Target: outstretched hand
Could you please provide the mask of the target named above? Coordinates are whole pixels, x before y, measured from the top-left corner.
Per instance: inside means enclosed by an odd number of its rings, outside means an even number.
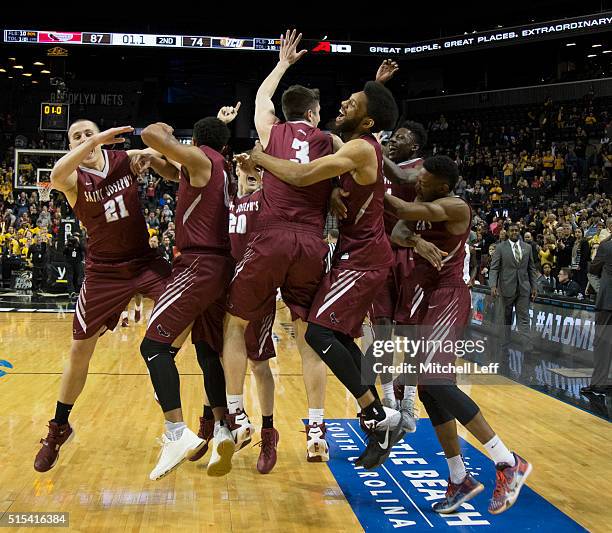
[[[379,83],[384,84],[393,78],[394,74],[399,70],[399,65],[394,61],[390,59],[385,59],[381,64],[378,69],[376,73],[375,81]]]
[[[119,127],[111,128],[101,132],[97,133],[94,137],[95,141],[97,145],[106,145],[123,143],[126,139],[120,135],[127,133],[132,133],[134,130],[134,128],[130,126]]]
[[[300,59],[304,55],[308,52],[305,49],[297,52],[297,46],[302,38],[302,33],[296,35],[296,31],[295,29],[291,31],[287,30],[284,36],[280,35],[281,44],[279,56],[279,61],[287,63],[288,65],[292,65]]]
[[[236,117],[241,106],[240,100],[235,106],[225,106],[220,109],[218,113],[217,118],[226,124],[231,123]]]

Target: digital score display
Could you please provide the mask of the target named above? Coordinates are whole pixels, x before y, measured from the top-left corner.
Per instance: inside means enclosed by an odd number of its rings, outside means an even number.
[[[40,121],[40,131],[67,131],[69,123],[69,104],[53,102],[41,102]]]

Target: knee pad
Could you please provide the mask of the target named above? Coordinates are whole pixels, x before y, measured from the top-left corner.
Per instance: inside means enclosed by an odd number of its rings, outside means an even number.
[[[219,354],[215,351],[204,341],[199,341],[194,344],[196,351],[198,362],[203,373],[204,385],[209,402],[211,408],[226,407],[226,387],[224,371]]]
[[[140,352],[145,361],[156,393],[160,404],[164,412],[167,412],[181,407],[180,396],[180,380],[171,351],[172,346],[166,343],[162,343],[145,338],[140,345]]]
[[[454,416],[449,411],[439,404],[437,400],[427,387],[419,386],[418,390],[420,399],[424,406],[430,419],[432,426],[436,427],[454,419]]]
[[[320,355],[322,351],[326,349],[330,345],[337,341],[333,331],[319,325],[309,323],[305,335],[305,340],[311,347],[316,352]]]
[[[140,353],[149,367],[149,361],[148,359],[160,353],[165,354],[172,354],[173,347],[168,343],[163,343],[153,340],[149,339],[145,337],[141,343],[140,348]],[[151,359],[152,362],[155,359]],[[173,354],[176,355],[176,352]]]
[[[433,397],[440,408],[450,413],[464,426],[474,418],[479,411],[477,404],[454,383],[445,383],[437,385],[427,385],[422,388]],[[419,396],[421,396],[421,386],[420,388]]]

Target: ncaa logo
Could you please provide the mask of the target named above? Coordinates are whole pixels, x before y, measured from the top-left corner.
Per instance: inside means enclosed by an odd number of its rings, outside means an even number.
[[[352,53],[352,46],[347,44],[337,44],[331,43],[327,41],[320,41],[312,50],[312,52],[335,53]]]

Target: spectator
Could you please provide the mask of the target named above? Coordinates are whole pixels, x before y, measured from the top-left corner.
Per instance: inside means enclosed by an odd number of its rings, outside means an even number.
[[[49,227],[51,224],[51,214],[50,214],[46,205],[42,205],[42,210],[37,220],[36,225],[41,228],[44,227]]]
[[[571,297],[577,297],[581,293],[580,286],[576,282],[571,279],[571,269],[563,267],[559,270],[558,279],[558,290],[561,291],[564,296]]]
[[[583,233],[581,229],[576,229],[574,233],[574,243],[572,248],[571,261],[571,267],[573,274],[573,279],[580,287],[581,292],[585,291],[587,283],[587,275],[588,265],[590,258],[590,248],[587,240],[583,237]]]
[[[552,267],[551,263],[544,263],[542,266],[542,276],[537,280],[538,294],[547,295],[552,295],[556,289],[557,291],[557,281],[552,274]]]

